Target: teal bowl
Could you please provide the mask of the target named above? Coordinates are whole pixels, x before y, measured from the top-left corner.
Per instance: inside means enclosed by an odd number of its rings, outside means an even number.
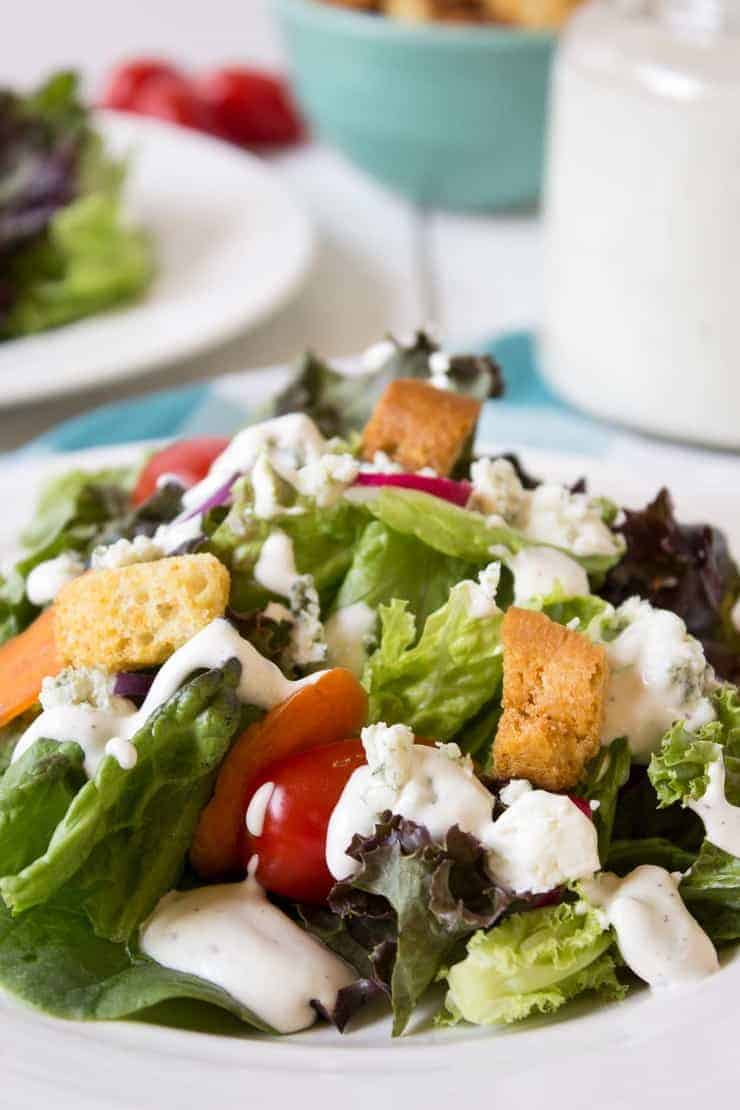
[[[373,177],[419,203],[461,210],[486,210],[532,203],[539,197],[542,177],[548,84],[555,39],[553,33],[491,26],[407,24],[384,17],[331,6],[318,0],[273,0],[292,67],[298,101],[315,131]]]

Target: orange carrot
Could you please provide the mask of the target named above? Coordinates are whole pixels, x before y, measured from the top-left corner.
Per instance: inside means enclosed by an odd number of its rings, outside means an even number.
[[[56,655],[53,607],[46,610],[24,631],[0,647],[0,726],[4,725],[31,707],[38,698],[44,678],[58,673],[62,666]]]
[[[190,852],[190,859],[197,873],[205,879],[222,879],[238,874],[242,869],[240,843],[249,784],[264,767],[295,752],[357,735],[366,718],[367,698],[364,689],[353,675],[345,669],[337,668],[328,671],[313,683],[303,687],[285,701],[268,712],[262,720],[250,726],[236,741],[221,766],[212,799],[202,812]]]

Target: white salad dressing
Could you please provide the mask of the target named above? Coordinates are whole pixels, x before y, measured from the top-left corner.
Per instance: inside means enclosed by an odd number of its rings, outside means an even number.
[[[709,938],[684,905],[678,890],[680,878],[657,866],[641,865],[621,879],[608,872],[582,884],[585,898],[604,913],[605,921],[614,928],[620,953],[632,971],[653,987],[664,987],[701,979],[718,970],[719,966],[716,952]]]
[[[246,427],[235,436],[223,452],[214,461],[206,477],[183,494],[183,504],[186,510],[193,510],[199,507],[233,476],[250,472],[262,452],[269,451],[271,460],[282,461],[291,468],[319,457],[325,451],[326,441],[315,424],[306,414],[293,413]]]
[[[514,576],[514,603],[519,604],[538,596],[546,597],[558,589],[566,596],[587,596],[590,592],[588,575],[582,566],[563,552],[553,548],[536,546],[524,548],[515,555],[507,558],[507,564]]]
[[[130,770],[134,768],[138,760],[138,753],[136,747],[128,740],[118,737],[114,737],[107,741],[104,750],[104,754],[112,756],[123,770]]]
[[[730,617],[732,625],[736,631],[740,632],[740,598],[739,598],[734,604],[731,610]]]
[[[251,873],[245,881],[236,884],[210,886],[183,892],[174,891],[165,895],[140,930],[141,951],[163,966],[204,979],[221,988],[279,1033],[289,1034],[312,1025],[318,1016],[310,1001],[316,1000],[332,1013],[339,990],[353,982],[357,975],[337,957],[268,900]]]
[[[200,512],[185,519],[182,515],[168,524],[159,525],[154,535],[153,543],[162,549],[164,555],[169,555],[184,545],[202,536],[202,520]]]
[[[288,598],[298,576],[296,568],[292,541],[283,530],[273,529],[263,543],[253,574],[256,582],[270,592]]]
[[[54,558],[40,563],[29,572],[25,586],[27,599],[35,606],[45,606],[52,602],[63,587],[85,572],[85,565],[79,556],[73,553],[65,552]]]
[[[101,709],[89,704],[60,705],[43,711],[32,723],[17,743],[12,757],[14,762],[39,738],[61,742],[76,741],[85,751],[85,770],[92,777],[105,753],[106,744],[114,738],[128,742],[155,711],[176,692],[195,670],[221,667],[232,658],[237,658],[243,667],[237,694],[243,703],[269,709],[283,701],[298,689],[318,679],[321,671],[298,681],[288,681],[276,665],[265,658],[222,617],[214,620],[174,653],[159,670],[140,709],[136,711],[131,703],[116,698],[126,708],[121,711]]]
[[[362,368],[367,372],[372,373],[378,371],[396,355],[398,347],[391,339],[382,340],[372,345],[363,352],[361,359]]]
[[[652,607],[647,601],[632,597],[616,610],[614,619],[627,624],[613,640],[604,643],[610,671],[606,695],[602,743],[607,744],[621,736],[627,736],[634,757],[640,762],[646,762],[659,745],[664,732],[678,719],[685,721],[687,730],[693,731],[716,717],[708,695],[713,681],[713,672],[706,662],[701,644],[687,632],[684,622],[674,613]]]
[[[381,723],[363,729],[362,738],[368,762],[352,774],[330,818],[326,843],[326,859],[329,872],[339,880],[354,875],[359,865],[345,853],[354,834],[371,835],[378,815],[386,809],[425,826],[434,839],[442,839],[453,825],[477,837],[488,851],[488,867],[494,877],[511,891],[542,893],[573,879],[593,875],[599,868],[596,831],[592,823],[569,798],[520,786],[502,817],[492,821],[494,798],[475,775],[470,758],[463,758],[456,744],[430,746],[415,744],[412,732],[404,725],[387,726]]]
[[[245,817],[246,828],[251,836],[260,837],[263,831],[265,818],[275,787],[274,782],[265,782],[255,791],[248,805]]]
[[[726,798],[725,789],[725,767],[721,748],[718,752],[718,758],[708,765],[708,785],[701,798],[689,801],[687,806],[703,820],[707,840],[715,846],[736,857],[740,857],[740,807],[732,805]]]
[[[357,677],[361,675],[367,655],[367,642],[373,635],[377,622],[377,616],[374,610],[362,601],[339,609],[328,618],[325,624],[325,636],[328,652],[328,661],[333,666],[344,667],[354,673]]]

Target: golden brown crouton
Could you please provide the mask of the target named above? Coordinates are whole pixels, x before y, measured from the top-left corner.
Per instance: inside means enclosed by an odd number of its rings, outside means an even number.
[[[482,0],[385,0],[383,7],[384,15],[411,22],[441,21],[446,22],[480,23],[486,19]]]
[[[362,449],[363,457],[371,461],[376,452],[385,452],[411,472],[429,466],[442,475],[449,475],[464,451],[475,429],[481,406],[479,401],[437,388],[425,382],[412,379],[397,379],[388,385],[377,404],[363,434]]]
[[[74,666],[99,666],[112,672],[159,664],[212,620],[223,615],[228,600],[230,580],[229,571],[211,554],[195,554],[174,557],[112,569],[92,571],[72,581],[61,590],[55,603],[55,639],[59,658],[63,664]]]
[[[572,788],[578,781],[585,765],[599,750],[608,668],[604,648],[591,642],[587,637],[554,622],[541,613],[512,607],[507,611],[502,626],[504,669],[503,710],[493,748],[495,776],[501,778],[523,778],[544,789],[560,791]]]
[[[489,20],[537,29],[560,27],[568,17],[581,0],[484,0],[484,4]]]

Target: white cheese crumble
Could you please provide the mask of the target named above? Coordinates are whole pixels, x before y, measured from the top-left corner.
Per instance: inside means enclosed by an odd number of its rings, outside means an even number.
[[[531,783],[525,779],[513,779],[499,791],[499,799],[504,806],[511,806],[522,797],[533,790]]]
[[[493,825],[485,839],[486,846],[490,849],[489,870],[500,884],[514,893],[545,893],[567,882],[591,876],[600,869],[596,828],[592,822],[566,795],[557,795],[541,790],[524,790],[509,806]]]
[[[331,507],[340,499],[346,488],[354,483],[359,473],[360,467],[356,459],[348,453],[335,454],[327,453],[299,469],[295,475],[295,486],[302,495],[314,498],[319,508]]]
[[[603,642],[610,666],[601,743],[606,744],[619,737],[626,736],[635,760],[646,763],[659,745],[665,731],[677,720],[683,720],[690,731],[694,731],[716,717],[709,696],[714,684],[714,673],[706,661],[701,643],[689,634],[683,621],[674,613],[654,608],[648,601],[633,597],[600,619],[601,629],[621,628],[615,638]]]
[[[141,535],[132,540],[121,539],[110,544],[97,546],[92,552],[91,561],[92,570],[117,569],[136,564],[154,561],[164,557],[164,549],[151,538]]]
[[[285,661],[288,665],[301,669],[326,661],[327,650],[323,627],[320,617],[320,601],[311,575],[302,575],[297,572],[292,541],[282,530],[276,529],[269,534],[263,545],[254,570],[255,581],[270,592],[275,593],[288,599],[292,624],[291,640]]]
[[[525,547],[515,555],[508,558],[507,563],[514,576],[514,601],[517,605],[537,597],[546,597],[557,590],[566,596],[584,596],[590,593],[588,575],[582,566],[563,552],[547,547]]]
[[[466,595],[469,615],[474,619],[484,619],[496,616],[501,612],[497,604],[496,599],[500,579],[501,563],[496,561],[489,564],[479,572],[478,581],[464,580],[456,585],[452,590]]]
[[[545,483],[530,491],[524,489],[511,462],[505,458],[476,460],[471,466],[473,489],[467,508],[480,511],[490,518],[492,523],[505,524],[520,531],[529,539],[567,549],[578,556],[618,554],[622,549],[622,541],[603,521],[598,503],[584,493],[573,493],[560,484]]]
[[[44,711],[62,706],[73,705],[89,705],[107,712],[127,714],[133,711],[134,705],[128,700],[114,694],[115,676],[99,668],[78,668],[68,667],[59,672],[56,676],[49,676],[43,679],[39,700]]]
[[[40,563],[29,572],[25,585],[26,595],[32,604],[41,607],[52,602],[63,587],[84,573],[85,569],[84,563],[77,553],[65,552],[54,558]]]
[[[392,340],[388,339],[377,342],[365,350],[361,357],[362,368],[369,373],[373,373],[382,369],[390,359],[394,357],[397,351],[397,346]]]

